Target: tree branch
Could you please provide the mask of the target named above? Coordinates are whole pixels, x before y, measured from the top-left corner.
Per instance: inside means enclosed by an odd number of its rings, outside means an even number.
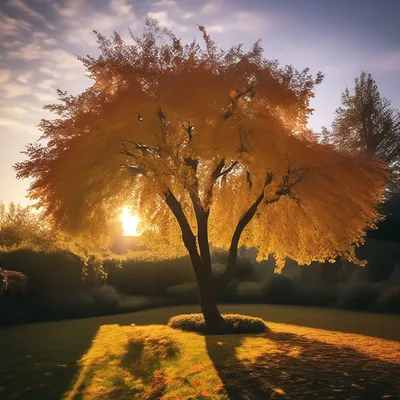
[[[195,235],[194,235],[187,219],[181,206],[179,202],[174,195],[167,185],[164,186],[165,201],[168,206],[174,215],[181,229],[183,242],[188,251],[192,261],[194,268],[196,265],[198,269],[201,265],[201,260],[199,254],[197,250],[196,239]]]
[[[217,281],[217,285],[220,287],[227,283],[232,279],[237,259],[237,250],[241,234],[245,228],[254,216],[260,203],[263,201],[265,195],[264,191],[265,187],[271,184],[274,174],[270,172],[268,174],[261,193],[256,200],[250,207],[242,216],[239,221],[234,232],[231,242],[228,258],[227,265],[224,272],[221,277]]]
[[[263,200],[265,204],[270,204],[278,202],[282,196],[286,195],[298,201],[291,191],[291,188],[298,184],[303,179],[304,175],[298,177],[292,181],[290,180],[292,173],[291,169],[288,167],[288,173],[283,178],[283,182],[275,192],[275,196],[273,198],[264,200],[265,195],[264,188],[271,184],[274,176],[272,172],[268,173],[261,193],[257,199],[243,215],[240,219],[237,225],[232,238],[229,252],[227,265],[224,272],[217,282],[217,285],[220,287],[227,283],[232,279],[237,260],[237,251],[240,238],[243,231],[254,216],[258,207]]]
[[[224,175],[228,174],[238,163],[237,161],[234,161],[229,167],[223,170],[216,175],[215,180]]]
[[[194,182],[189,188],[189,193],[195,213],[196,217],[197,227],[197,239],[200,251],[200,255],[202,260],[203,268],[203,272],[209,276],[207,277],[211,277],[211,256],[209,247],[208,232],[208,224],[209,210],[206,211],[202,206],[198,191],[198,187],[197,170],[199,161],[190,157],[185,158],[185,163],[192,169],[194,176]]]
[[[238,100],[242,97],[248,94],[250,94],[253,98],[255,94],[254,87],[252,86],[251,85],[248,89],[243,92],[238,92],[234,98],[232,98],[231,103],[228,110],[224,113],[223,118],[225,120],[229,119],[233,114],[237,106]]]

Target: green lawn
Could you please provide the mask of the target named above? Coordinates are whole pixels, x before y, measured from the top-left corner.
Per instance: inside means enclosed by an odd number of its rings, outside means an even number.
[[[246,314],[263,318],[272,330],[268,334],[248,335],[204,336],[193,333],[177,331],[165,326],[170,317],[178,314],[199,311],[197,306],[187,306],[156,309],[121,315],[18,326],[0,329],[0,399],[114,399],[292,399],[322,399],[327,398],[350,399],[400,399],[400,319],[398,315],[385,315],[351,312],[332,309],[263,305],[221,305],[221,312]]]

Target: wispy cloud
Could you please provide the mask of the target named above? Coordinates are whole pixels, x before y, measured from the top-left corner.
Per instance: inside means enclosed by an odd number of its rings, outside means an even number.
[[[4,70],[0,70],[0,84],[4,84],[4,83],[8,82],[9,79],[11,75],[11,71],[7,69],[2,69]]]
[[[180,25],[174,20],[170,18],[167,11],[157,11],[155,12],[148,12],[148,17],[158,20],[160,27],[169,28],[174,28],[178,29],[183,32],[187,30],[187,27]]]
[[[160,0],[162,1],[158,1],[153,4],[156,7],[170,7],[175,6],[177,5],[176,1],[170,0]]]
[[[201,12],[205,14],[215,14],[219,12],[221,8],[221,4],[218,2],[210,2],[205,4],[204,4],[202,8],[201,7]]]
[[[264,16],[252,11],[235,11],[231,13],[226,13],[223,15],[219,15],[215,18],[211,19],[209,23],[204,25],[209,33],[224,33],[228,31],[235,31],[245,33],[255,33],[259,34],[267,30],[271,30],[275,25],[272,19],[268,19]]]
[[[25,123],[15,119],[6,118],[4,117],[0,117],[0,128],[6,128],[14,130],[15,129],[19,131],[19,132],[23,132],[36,135],[38,131],[34,124]],[[4,132],[4,129],[1,129],[2,132]]]
[[[75,45],[96,46],[96,39],[92,30],[97,30],[104,34],[109,35],[123,27],[125,30],[129,27],[135,27],[138,23],[132,4],[127,0],[110,0],[106,9],[102,8],[93,7],[94,4],[90,4],[81,0],[68,0],[64,6],[55,5],[55,8],[60,18],[61,23],[65,25],[64,34],[64,39],[69,43]]]
[[[8,52],[8,57],[11,59],[19,59],[29,61],[29,60],[33,60],[41,58],[41,53],[42,49],[41,49],[40,45],[39,45],[35,43],[28,43],[28,44],[22,47],[21,49]]]
[[[39,21],[45,25],[48,29],[54,30],[56,29],[54,25],[50,24],[44,16],[34,9],[28,5],[22,0],[10,0],[8,4],[29,16]]]
[[[185,12],[182,16],[182,17],[184,20],[192,18],[195,16],[195,13],[190,11],[191,12]]]
[[[16,81],[23,84],[27,84],[31,82],[33,78],[34,74],[32,71],[25,71],[16,77]]]
[[[4,14],[4,13],[0,12],[0,36],[18,36],[22,33],[25,33],[33,29],[31,24],[25,20],[13,18]]]

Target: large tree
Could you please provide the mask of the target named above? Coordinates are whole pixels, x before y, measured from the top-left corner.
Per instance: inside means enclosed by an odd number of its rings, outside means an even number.
[[[355,86],[351,92],[347,87],[341,98],[342,106],[335,111],[335,117],[331,130],[323,129],[324,140],[334,145],[338,150],[355,154],[360,153],[377,157],[391,168],[392,174],[388,182],[388,189],[392,192],[400,192],[400,112],[391,107],[391,102],[380,95],[377,84],[370,74],[362,73],[355,80]]]
[[[343,256],[355,262],[354,246],[362,243],[366,227],[372,227],[379,216],[374,207],[380,199],[385,172],[379,163],[367,157],[341,154],[327,145],[320,145],[306,128],[307,118],[312,111],[309,106],[315,86],[322,81],[322,73],[313,78],[307,69],[300,72],[290,66],[282,67],[277,62],[264,59],[258,42],[246,53],[239,44],[226,51],[219,51],[203,27],[199,27],[204,40],[203,47],[194,41],[185,45],[169,31],[161,30],[154,21],[149,21],[142,37],[132,37],[132,44],[126,44],[116,33],[110,40],[97,33],[101,56],[81,58],[94,85],[75,97],[59,90],[60,102],[46,107],[59,117],[41,122],[42,136],[37,143],[27,147],[27,160],[15,166],[19,178],[33,178],[29,193],[61,229],[77,233],[100,235],[124,205],[133,205],[147,225],[141,239],[160,256],[171,257],[185,250],[189,253],[198,283],[202,311],[209,331],[219,331],[224,324],[216,303],[217,292],[231,279],[236,264],[238,244],[259,248],[258,257],[263,260],[273,253],[281,267],[287,256],[303,264]],[[210,244],[230,251],[223,275],[214,278],[211,267]]]

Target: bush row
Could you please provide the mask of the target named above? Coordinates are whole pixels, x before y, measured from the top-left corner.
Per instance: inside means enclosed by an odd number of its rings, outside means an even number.
[[[393,284],[386,282],[376,283],[362,282],[338,284],[322,284],[306,285],[297,283],[289,278],[282,275],[273,275],[266,283],[233,280],[219,296],[219,301],[227,303],[257,303],[312,306],[328,306],[349,309],[366,310],[384,312],[400,312],[400,284]],[[195,283],[186,282],[166,289],[166,298],[170,301],[177,304],[194,304],[199,302],[197,287]]]

